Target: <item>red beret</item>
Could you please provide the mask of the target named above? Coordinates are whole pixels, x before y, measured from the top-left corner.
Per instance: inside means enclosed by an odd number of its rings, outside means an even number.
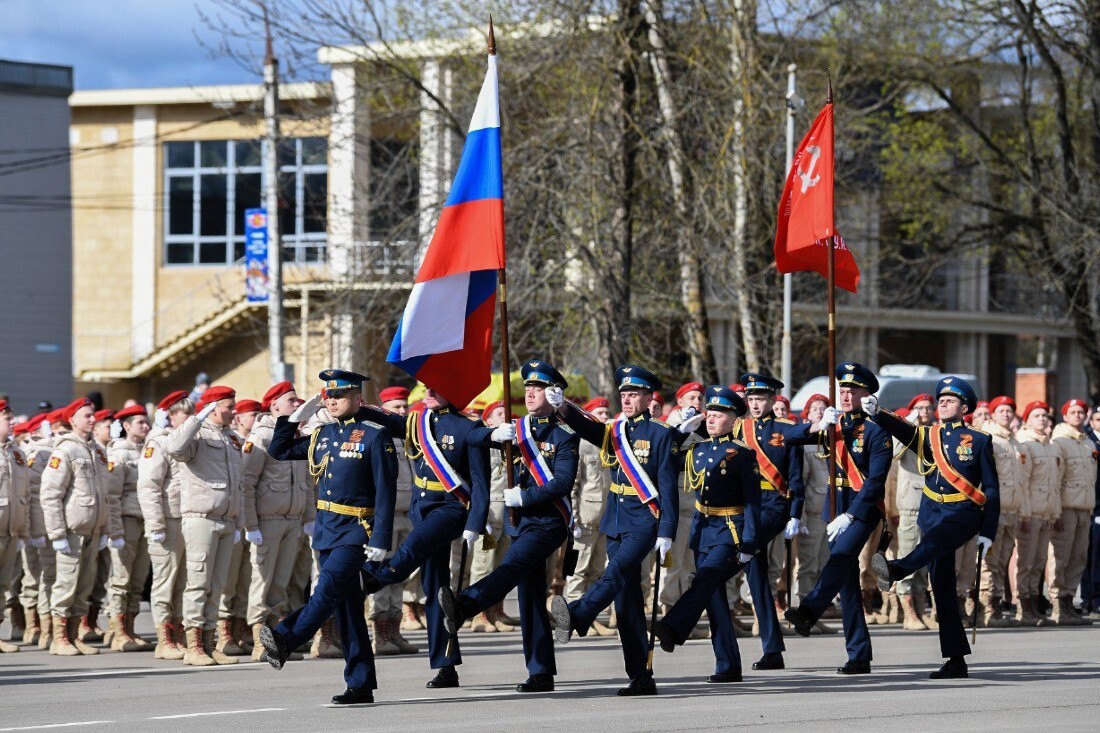
[[[699,381],[693,381],[684,384],[678,388],[675,394],[676,399],[678,400],[687,393],[693,391],[704,392],[704,387]]]
[[[991,404],[987,401],[978,401],[975,406],[975,410],[982,407],[989,408]]]
[[[776,395],[776,401],[784,403],[790,409],[790,399],[783,395]]]
[[[41,424],[47,419],[47,413],[42,413],[32,418],[26,423],[27,427],[27,432],[32,432],[38,429]]]
[[[23,422],[14,424],[12,428],[13,434],[18,435],[24,434],[28,432],[29,428],[29,422]]]
[[[65,408],[58,408],[46,414],[45,420],[52,424],[55,424],[66,420],[65,415],[64,417]]]
[[[1032,412],[1038,409],[1046,412],[1050,412],[1050,407],[1047,403],[1040,401],[1032,401],[1026,405],[1022,414],[1023,419],[1026,421]]]
[[[652,400],[663,406],[666,401],[663,395],[659,391],[655,391],[654,390]]]
[[[973,421],[973,413],[968,413],[963,416],[963,420],[966,425],[971,425]]]
[[[237,401],[234,407],[234,414],[237,415],[245,414],[253,412],[258,412],[262,410],[262,405],[258,401],[249,399],[242,399]]]
[[[1001,395],[994,398],[989,402],[989,407],[991,411],[995,411],[1000,405],[1008,405],[1015,412],[1017,409],[1017,405],[1013,397]]]
[[[109,409],[104,409],[95,412],[94,415],[95,421],[98,422],[115,419],[114,412]]]
[[[916,404],[922,401],[927,401],[931,403],[935,402],[934,397],[928,393],[922,393],[914,396],[909,402],[907,406],[908,410],[913,410]]]
[[[598,396],[593,398],[583,405],[583,410],[590,412],[595,409],[604,408],[609,409],[610,405],[608,398]]]
[[[4,412],[3,411],[8,409],[9,408],[9,404],[7,400],[0,400],[0,412]]]
[[[899,408],[894,412],[898,417],[903,419],[907,418],[911,411],[909,408]]]
[[[504,407],[504,402],[498,400],[487,405],[481,412],[481,418],[483,421],[488,419],[491,414],[495,409]],[[396,387],[392,387],[382,391],[384,393],[391,389],[397,390],[405,388]],[[400,399],[396,397],[391,397],[388,399]],[[405,390],[406,394],[409,390]],[[388,401],[384,399],[381,401]]]
[[[290,381],[282,381],[269,388],[262,397],[261,409],[267,411],[275,400],[288,393],[296,390]]]
[[[235,390],[229,387],[221,385],[215,385],[208,388],[203,394],[200,402],[203,406],[225,399],[234,399],[236,395]]]
[[[157,405],[157,409],[167,411],[174,405],[180,401],[187,398],[189,393],[184,390],[178,390],[166,395]]]
[[[742,394],[746,393],[746,387],[738,383],[736,384],[728,385],[733,391]]]
[[[396,400],[406,400],[411,392],[408,388],[400,386],[389,386],[379,392],[379,399],[380,403]]]
[[[63,408],[62,407],[60,418],[67,422],[70,422],[74,416],[81,408],[86,406],[93,407],[93,403],[87,398],[79,398]]]
[[[139,404],[126,407],[115,413],[114,418],[120,421],[130,417],[141,415],[143,416],[147,416],[147,412],[144,406]]]
[[[1086,402],[1079,399],[1073,398],[1064,403],[1061,409],[1061,414],[1064,416],[1071,407],[1078,406],[1085,410],[1086,414],[1089,412],[1089,408]]]

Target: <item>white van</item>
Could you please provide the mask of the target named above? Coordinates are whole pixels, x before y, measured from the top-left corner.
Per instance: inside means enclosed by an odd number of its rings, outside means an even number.
[[[880,384],[880,390],[876,393],[883,408],[894,410],[907,406],[912,397],[921,393],[933,393],[937,383],[944,376],[957,376],[967,381],[979,396],[983,393],[975,375],[946,373],[927,365],[894,365],[883,365],[876,374]],[[793,415],[800,413],[809,397],[814,394],[828,395],[829,382],[826,376],[817,376],[805,383],[792,398],[791,410]]]

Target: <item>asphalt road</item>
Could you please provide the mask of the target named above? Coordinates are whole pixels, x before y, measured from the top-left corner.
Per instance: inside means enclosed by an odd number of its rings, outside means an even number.
[[[61,658],[36,650],[0,655],[0,731],[69,729],[115,731],[274,730],[278,731],[411,730],[598,730],[651,731],[710,730],[744,727],[790,730],[1018,730],[1026,728],[1095,731],[1100,724],[1100,627],[980,630],[968,680],[930,681],[926,675],[940,663],[935,632],[902,632],[899,627],[872,628],[875,657],[872,676],[839,677],[834,670],[845,659],[841,635],[788,639],[787,670],[753,673],[749,667],[760,651],[758,639],[740,639],[746,672],[743,684],[711,685],[703,682],[714,666],[709,640],[690,642],[671,655],[658,651],[655,666],[661,694],[653,698],[617,698],[614,690],[625,682],[617,638],[576,639],[559,649],[556,692],[521,696],[513,687],[525,678],[519,633],[462,634],[461,689],[433,691],[423,687],[431,675],[425,655],[380,658],[376,704],[345,709],[328,705],[329,697],[343,691],[340,660],[293,661],[278,673],[262,662],[201,669],[153,659],[152,653],[105,653],[92,657]],[[424,633],[405,634],[425,648]]]

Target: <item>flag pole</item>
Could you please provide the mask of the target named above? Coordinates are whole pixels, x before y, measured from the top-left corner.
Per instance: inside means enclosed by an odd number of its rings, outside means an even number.
[[[830,213],[833,224],[833,230],[828,238],[827,292],[828,364],[829,397],[831,405],[835,408],[837,404],[835,371],[836,367],[835,278],[835,256],[836,236],[835,213],[835,183],[832,209]],[[832,479],[833,489],[830,493],[829,507],[831,520],[837,517],[837,497],[841,490],[841,480],[837,471],[837,456],[836,445],[838,429],[830,428],[828,432],[829,464],[829,474]],[[833,105],[833,92],[830,73],[828,83],[827,104]],[[835,150],[834,117],[834,124],[829,125],[830,149]],[[835,155],[833,163],[835,172]]]
[[[506,268],[502,267],[497,270],[499,298],[498,304],[500,320],[501,346],[501,359],[503,398],[506,422],[511,422],[513,418],[511,394],[511,379],[508,330],[507,297],[507,285]],[[508,489],[514,488],[513,459],[513,443],[507,441],[504,445],[505,461],[505,473]],[[488,55],[493,56],[497,55],[492,17],[490,13],[488,35]],[[509,507],[508,518],[513,527],[518,525],[518,514],[515,508]]]

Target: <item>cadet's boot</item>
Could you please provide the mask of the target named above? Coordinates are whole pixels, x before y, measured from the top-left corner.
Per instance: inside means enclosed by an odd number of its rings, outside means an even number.
[[[17,604],[10,607],[9,618],[11,626],[11,631],[10,640],[14,642],[17,641],[23,641],[26,635],[27,625],[27,619],[22,605]]]
[[[1077,625],[1091,625],[1092,621],[1084,617],[1073,605],[1073,595],[1064,595],[1062,603],[1062,613],[1071,615],[1078,623]]]
[[[172,634],[172,638],[178,648],[185,653],[188,647],[183,620],[180,617],[172,620],[171,624]]]
[[[926,609],[926,599],[923,592],[920,595],[914,598],[915,605],[917,612],[927,629],[936,631],[939,627],[938,619],[935,610],[935,606],[934,602],[931,610]]]
[[[137,644],[139,651],[148,651],[153,645],[135,632],[135,623],[138,613],[126,614],[127,626],[127,630],[131,639]]]
[[[52,642],[52,638],[53,618],[49,613],[40,617],[41,632],[39,637],[37,646],[41,650],[46,650],[50,649]]]
[[[126,614],[119,614],[109,619],[109,623],[114,625],[114,634],[110,646],[111,650],[122,652],[132,652],[139,651],[140,647],[129,633],[128,620]]]
[[[889,620],[889,615],[890,603],[889,598],[891,594],[888,592],[882,592],[881,595],[882,602],[880,608],[874,613],[875,619],[875,623],[878,625],[886,625]]]
[[[160,659],[173,660],[183,659],[184,655],[184,651],[176,646],[172,637],[172,629],[170,623],[166,621],[156,627],[157,641],[154,651],[154,658]]]
[[[927,630],[928,628],[922,620],[916,609],[913,597],[910,594],[900,595],[900,603],[903,613],[903,621],[902,626],[903,630]]]
[[[250,654],[254,650],[255,642],[246,619],[239,617],[233,617],[233,637],[237,644],[246,654]]]
[[[417,604],[411,603],[403,603],[402,606],[403,619],[402,617],[401,630],[415,630],[424,629],[425,627],[418,616],[416,609]]]
[[[862,590],[862,606],[866,624],[870,625],[874,625],[878,623],[877,616],[875,612],[873,598],[874,600],[874,590]],[[753,634],[756,635],[755,629]]]
[[[500,601],[489,609],[490,616],[496,622],[502,622],[517,629],[520,627],[520,619],[508,616],[504,611],[504,606],[503,601]],[[506,629],[500,629],[498,624],[498,630],[504,631]]]
[[[889,599],[889,607],[887,613],[887,623],[892,624],[896,624],[900,623],[901,617],[900,601],[897,593],[892,591],[887,594]]]
[[[116,616],[109,616],[108,621],[108,627],[103,638],[104,644],[112,648],[117,631],[118,617]]]
[[[314,658],[342,658],[342,652],[335,638],[335,623],[334,619],[330,618],[323,624],[318,632],[315,636],[310,653],[310,656]]]
[[[88,655],[98,655],[99,649],[92,646],[78,637],[77,632],[80,625],[86,617],[77,618],[73,617],[68,619],[68,623],[67,627],[72,644],[81,654]]]
[[[99,605],[93,604],[89,606],[88,613],[80,618],[78,631],[74,641],[78,640],[88,644],[102,642],[104,641],[104,630],[98,626],[98,616],[101,609]]]
[[[1063,596],[1054,599],[1053,604],[1054,608],[1051,620],[1055,625],[1062,626],[1078,626],[1083,625],[1081,621],[1072,610],[1072,600]]]
[[[617,631],[607,626],[598,620],[594,620],[590,628],[597,636],[605,637],[616,636]]]
[[[982,607],[981,626],[988,628],[1008,628],[1014,625],[1003,615],[1001,609],[1001,599],[989,593],[981,593],[979,600]]]
[[[201,635],[202,647],[207,655],[218,665],[228,665],[237,664],[239,660],[234,656],[230,656],[217,647],[215,643],[215,629],[203,629]],[[219,621],[219,628],[223,622]],[[224,623],[228,624],[230,622],[226,621]]]
[[[244,656],[245,652],[237,645],[233,637],[232,619],[220,619],[217,623],[217,642],[215,647],[216,651],[227,656]],[[214,630],[210,630],[211,636]],[[224,664],[224,662],[219,662],[219,664]]]
[[[394,642],[392,638],[391,626],[389,620],[381,616],[374,618],[374,629],[375,633],[374,642],[374,647],[375,655],[380,656],[393,656],[401,654],[401,650]]]
[[[267,653],[260,642],[260,631],[266,625],[262,623],[252,624],[253,648],[250,657],[252,661],[266,661],[267,657]]]
[[[471,631],[481,633],[496,633],[498,630],[493,621],[488,617],[486,612],[483,611],[475,616],[472,620]]]
[[[607,627],[613,629],[617,629],[617,613],[614,607],[612,607],[607,625]],[[735,619],[735,626],[737,623]]]
[[[186,648],[183,660],[185,665],[196,666],[212,666],[216,664],[215,660],[208,655],[204,647],[203,630],[198,628],[185,628]]]
[[[24,607],[24,612],[27,622],[23,639],[26,644],[31,645],[37,644],[41,633],[41,627],[37,610],[37,607]]]
[[[0,641],[0,653],[16,653],[20,651],[19,646],[16,644],[1,640]]]
[[[70,637],[69,625],[66,618],[59,616],[52,617],[52,642],[49,649],[49,653],[58,656],[78,656],[82,652],[74,646]]]
[[[412,644],[400,634],[401,616],[400,612],[394,611],[388,618],[389,627],[391,632],[391,640],[399,649],[401,654],[417,654],[420,648]]]

